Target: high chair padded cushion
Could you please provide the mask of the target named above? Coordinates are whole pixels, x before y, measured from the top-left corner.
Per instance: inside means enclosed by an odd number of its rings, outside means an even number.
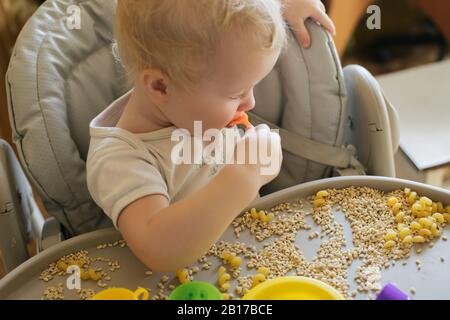
[[[28,22],[18,38],[7,74],[8,95],[13,136],[20,157],[28,176],[41,195],[47,211],[61,222],[71,235],[85,232],[112,225],[91,199],[86,184],[85,161],[89,144],[89,122],[111,102],[127,90],[121,66],[112,58],[111,51],[113,12],[116,2],[103,0],[75,1],[46,1]],[[69,16],[67,10],[73,2],[81,7],[81,29],[69,30],[66,23]]]

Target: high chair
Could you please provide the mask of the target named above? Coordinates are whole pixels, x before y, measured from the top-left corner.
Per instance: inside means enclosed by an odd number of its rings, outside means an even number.
[[[24,246],[11,243],[25,243],[32,232],[37,239],[39,251],[61,240],[90,231],[113,226],[111,221],[93,201],[87,189],[85,165],[89,143],[89,122],[113,101],[128,91],[122,67],[112,56],[113,24],[115,0],[49,0],[42,5],[24,27],[15,45],[6,78],[10,121],[24,175],[19,165],[5,165],[10,175],[21,179],[0,179],[1,193],[10,195],[1,198],[0,208],[7,207],[16,217],[0,220],[0,231],[3,256],[8,258],[7,272],[27,258]],[[324,28],[309,20],[307,25],[312,38],[312,48],[306,49],[299,47],[293,35],[289,31],[289,43],[272,72],[255,89],[256,107],[249,117],[254,125],[264,122],[280,130],[284,152],[283,166],[278,178],[263,189],[264,194],[308,181],[339,175],[366,175],[395,176],[394,157],[399,141],[398,123],[397,115],[371,74],[361,66],[352,65],[342,69],[332,39]],[[36,206],[25,175],[38,192],[51,218],[45,221]],[[22,206],[14,196],[21,188]],[[9,147],[3,147],[9,158],[15,159]],[[76,28],[76,14],[80,14],[80,28]]]

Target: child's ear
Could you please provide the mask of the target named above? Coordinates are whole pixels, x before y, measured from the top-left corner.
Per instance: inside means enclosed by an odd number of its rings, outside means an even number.
[[[141,72],[141,82],[146,92],[155,102],[162,103],[166,101],[168,96],[168,89],[169,81],[168,77],[158,70],[154,69],[147,69]]]
[[[152,80],[151,86],[152,90],[153,90],[161,94],[166,95],[167,93],[167,86],[164,80],[164,79],[160,78],[162,79],[157,79],[153,81]]]

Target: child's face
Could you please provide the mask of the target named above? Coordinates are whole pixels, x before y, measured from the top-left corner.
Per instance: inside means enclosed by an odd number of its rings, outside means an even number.
[[[202,121],[203,131],[212,128],[222,128],[243,112],[253,109],[255,105],[253,89],[273,68],[281,52],[266,52],[252,48],[241,41],[237,41],[235,37],[231,36],[224,39],[216,55],[206,62],[211,64],[209,75],[194,86],[190,93],[180,90],[171,92],[170,97],[164,107],[163,113],[177,128],[186,128],[193,133],[193,121]]]

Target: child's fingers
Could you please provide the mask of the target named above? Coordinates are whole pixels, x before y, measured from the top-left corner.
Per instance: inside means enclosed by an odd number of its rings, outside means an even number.
[[[301,46],[305,48],[309,48],[311,42],[309,33],[305,25],[305,23],[302,19],[296,26],[296,30],[295,30],[297,35],[298,41],[301,45]]]
[[[311,18],[312,18],[318,22],[334,36],[336,35],[336,30],[333,22],[330,18],[324,11],[320,10],[316,10],[311,14]]]

